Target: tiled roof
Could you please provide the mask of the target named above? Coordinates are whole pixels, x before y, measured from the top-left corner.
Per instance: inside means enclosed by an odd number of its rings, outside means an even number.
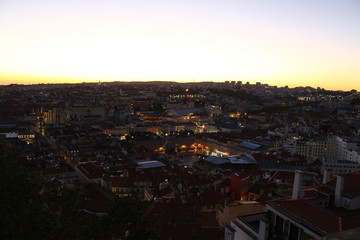
[[[306,203],[302,200],[286,199],[288,200],[277,200],[269,202],[269,204],[281,212],[285,214],[290,218],[294,218],[298,222],[304,225],[309,226],[309,228],[314,229],[324,234],[340,231],[339,222],[338,218],[320,209]]]
[[[285,199],[280,199],[269,202],[270,206],[274,207],[274,208],[300,223],[324,235],[328,233],[337,232],[353,228],[360,225],[360,216],[359,214],[351,216],[351,215],[344,216],[339,215],[334,212],[324,208],[319,207],[312,205],[307,202],[303,200]]]
[[[92,163],[84,163],[86,164],[78,165],[77,167],[87,178],[92,179],[101,178],[105,171],[96,165]]]
[[[147,175],[143,173],[137,172],[135,172],[132,176],[133,183],[134,182],[143,182],[150,183],[148,182],[152,183],[152,179]]]
[[[355,172],[357,173],[351,173],[344,175],[344,184],[343,193],[347,193],[351,195],[358,193],[360,194],[360,172]],[[326,185],[328,185],[335,189],[336,187],[336,182],[337,180],[338,179],[334,178]]]
[[[201,195],[201,196],[203,203],[203,204],[210,205],[215,205],[219,203],[226,198],[225,197],[225,196],[216,192],[212,191],[204,191]]]
[[[111,180],[111,185],[112,187],[127,188],[131,188],[133,186],[132,182],[131,182],[129,177],[112,177]]]
[[[264,205],[269,201],[273,199],[266,194],[261,194],[260,196],[255,199],[255,200],[263,205]]]

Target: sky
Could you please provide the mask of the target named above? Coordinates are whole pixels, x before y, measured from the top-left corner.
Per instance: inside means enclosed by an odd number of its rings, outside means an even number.
[[[354,0],[246,0],[183,0],[179,1],[145,0],[63,0],[59,1],[39,0],[0,0],[0,85],[15,83],[20,84],[101,81],[152,81],[157,80],[172,81],[240,81],[253,83],[260,82],[272,85],[293,87],[298,86],[322,87],[331,90],[360,90],[360,0]]]

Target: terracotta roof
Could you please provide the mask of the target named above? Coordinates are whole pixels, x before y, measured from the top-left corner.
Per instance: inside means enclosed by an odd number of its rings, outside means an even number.
[[[313,198],[317,196],[317,189],[314,187],[310,187],[306,188],[302,188],[303,192],[304,190],[304,195],[303,199],[307,198],[308,199]],[[283,196],[290,197],[292,196],[293,189],[292,188],[290,189],[280,190],[280,192]]]
[[[360,195],[360,172],[355,172],[357,173],[351,173],[344,175],[344,184],[343,193],[351,195],[359,193]],[[334,178],[326,185],[328,185],[335,189],[336,187],[336,182],[337,180],[338,179]]]
[[[114,187],[125,188],[129,188],[133,187],[133,186],[132,182],[131,182],[129,177],[111,177],[111,186]]]
[[[141,182],[152,183],[152,179],[147,175],[143,173],[137,172],[135,172],[132,176],[133,183],[134,182]]]
[[[324,211],[320,209],[310,205],[301,200],[287,199],[289,200],[277,200],[269,202],[269,204],[277,209],[281,212],[285,213],[289,218],[294,218],[298,222],[308,226],[313,229],[317,230],[323,234],[340,231],[339,222],[337,217],[329,214]]]
[[[225,195],[212,191],[204,191],[201,195],[201,196],[203,203],[203,204],[210,205],[215,205],[219,203],[227,197]]]
[[[360,225],[360,214],[354,215],[340,216],[333,212],[328,209],[317,207],[310,204],[303,200],[285,199],[280,199],[269,202],[270,205],[281,212],[285,214],[290,218],[294,219],[298,222],[303,224],[316,231],[324,235],[328,233],[337,232],[353,228]]]
[[[92,163],[84,163],[86,164],[78,165],[77,167],[87,178],[92,179],[101,178],[105,171],[96,165]]]
[[[275,179],[282,179],[286,180],[285,179],[289,181],[289,182],[293,182],[294,180],[295,172],[291,171],[277,171],[274,176]]]
[[[267,205],[265,204],[269,202],[268,201],[272,200],[273,198],[270,197],[266,194],[262,194],[256,198],[255,201],[256,201],[262,204],[263,205]]]

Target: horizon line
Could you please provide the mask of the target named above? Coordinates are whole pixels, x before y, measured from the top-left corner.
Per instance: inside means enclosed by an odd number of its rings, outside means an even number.
[[[242,86],[248,83],[251,85],[256,85],[256,83],[260,83],[262,85],[267,85],[270,87],[274,87],[283,88],[288,87],[289,89],[302,88],[311,88],[315,89],[319,88],[326,91],[349,92],[354,90],[359,91],[354,88],[350,90],[343,90],[339,89],[335,90],[330,90],[323,87],[303,86],[295,86],[291,87],[288,85],[281,86],[275,85],[271,85],[267,83],[263,83],[259,81],[252,83],[250,81],[232,80],[212,80],[206,81],[184,80],[185,81],[177,80],[117,80],[113,81],[109,80],[97,80],[99,81],[92,80],[83,80],[85,81],[73,82],[51,82],[43,83],[45,82],[31,83],[18,83],[0,84],[1,87],[5,86],[18,85],[22,86],[39,85],[67,85],[88,84],[111,83],[158,83],[156,82],[169,83],[190,84],[211,83],[242,82]]]

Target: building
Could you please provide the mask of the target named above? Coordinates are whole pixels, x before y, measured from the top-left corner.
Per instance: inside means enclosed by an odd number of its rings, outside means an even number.
[[[224,227],[231,224],[232,221],[236,220],[237,217],[260,213],[264,212],[264,207],[261,203],[254,201],[235,201],[233,202],[227,203],[225,202],[221,207],[217,208],[216,213],[217,218],[218,222],[221,227]]]
[[[261,176],[261,172],[248,172],[243,171],[236,173],[232,174],[231,179],[231,190],[230,190],[234,195],[235,200],[247,200],[249,195],[249,188],[254,185],[256,181],[260,180]]]
[[[360,163],[360,147],[358,143],[354,142],[348,141],[344,138],[338,137],[339,136],[334,136],[328,139],[328,156],[326,156],[330,159],[339,160],[345,160]]]
[[[90,163],[81,164],[76,166],[75,169],[80,179],[85,182],[90,183],[90,182],[100,184],[102,179],[103,174],[105,174],[105,171],[93,163],[89,162]]]
[[[300,140],[296,142],[295,152],[300,155],[303,156],[313,158],[322,158],[327,157],[328,144],[328,140],[326,139],[321,139],[317,140],[313,140],[311,141]]]
[[[269,237],[275,238],[286,237],[289,239],[320,239],[330,233],[340,232],[360,226],[360,173],[354,173],[336,177],[327,182],[326,179],[329,176],[324,176],[326,184],[322,184],[310,194],[304,194],[304,190],[301,188],[303,175],[301,171],[297,171],[295,177],[292,198],[272,200],[266,206],[269,212],[270,225],[269,232]]]
[[[325,170],[325,169],[329,171],[334,175],[344,174],[354,172],[360,172],[360,164],[357,162],[343,160],[339,160],[335,161],[324,160],[322,163],[322,172],[326,171]]]
[[[232,221],[230,226],[226,226],[225,231],[225,235],[224,239],[227,240],[268,240],[268,235],[269,221],[266,216],[266,213],[257,213],[259,214],[254,214],[242,216],[237,217],[235,221]]]
[[[344,175],[339,175],[335,178],[331,179],[328,173],[324,174],[323,183],[314,188],[306,189],[302,188],[303,182],[303,172],[298,170],[295,174],[294,183],[291,197],[282,198],[270,201],[266,204],[267,214],[256,214],[239,217],[225,228],[225,239],[233,240],[238,239],[293,239],[300,240],[321,239],[334,233],[340,233],[360,226],[360,173],[352,173]]]
[[[296,141],[295,148],[295,152],[300,155],[312,158],[324,158],[332,160],[344,160],[356,162],[360,163],[360,147],[358,143],[354,142],[348,141],[344,138],[336,136],[332,136],[326,139],[310,140],[312,141],[300,140]]]

